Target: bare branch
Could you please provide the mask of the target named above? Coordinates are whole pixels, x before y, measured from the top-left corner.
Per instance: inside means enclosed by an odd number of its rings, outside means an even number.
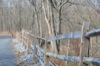
[[[35,4],[33,0],[29,0],[32,5],[35,6]]]
[[[53,7],[54,8],[57,10],[57,2],[54,0],[49,0],[49,1]]]

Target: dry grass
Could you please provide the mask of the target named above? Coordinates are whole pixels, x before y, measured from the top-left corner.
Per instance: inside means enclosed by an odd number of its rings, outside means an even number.
[[[56,66],[77,66],[77,63],[68,62],[64,61],[61,60],[56,58],[50,57],[49,60]]]
[[[11,36],[13,35],[9,32],[5,31],[1,32],[0,33],[1,35],[10,36]]]

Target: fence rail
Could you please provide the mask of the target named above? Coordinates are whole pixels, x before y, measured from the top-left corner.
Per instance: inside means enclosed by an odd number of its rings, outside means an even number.
[[[72,32],[68,33],[55,36],[51,37],[47,39],[47,42],[51,42],[52,41],[64,39],[75,38],[81,38],[81,31],[75,31],[77,32]],[[100,29],[96,29],[86,32],[85,37],[88,38],[92,37],[93,36],[100,36]],[[44,40],[45,42],[45,38],[40,37],[33,34],[30,34],[31,36],[35,38],[40,40]],[[26,34],[29,34],[27,31]]]
[[[93,36],[100,36],[100,29],[96,29],[92,30],[88,32],[87,32],[85,36],[88,38],[92,37]]]
[[[55,54],[48,52],[46,52],[46,55],[49,56],[53,57],[66,61],[75,62],[79,62],[79,58],[80,60],[79,56],[71,56],[61,55]],[[84,57],[83,61],[86,63],[99,63],[100,65],[100,58],[87,57]],[[40,52],[45,53],[45,50],[44,50],[37,45],[36,46],[36,47]]]
[[[99,36],[100,34],[100,29],[97,29],[89,31],[87,32],[83,27],[83,30],[82,31],[78,31],[65,34],[63,34],[55,36],[52,37],[47,39],[47,40],[44,38],[42,38],[33,34],[29,33],[25,31],[24,32],[23,30],[24,34],[29,35],[34,38],[39,39],[37,40],[42,40],[46,42],[49,42],[57,40],[65,39],[74,38],[78,38],[82,39],[82,42],[83,40],[86,44],[82,44],[81,45],[80,49],[81,48],[82,48],[80,56],[71,56],[61,55],[55,54],[48,52],[47,52],[40,47],[38,45],[31,41],[26,37],[27,40],[29,40],[32,46],[33,47],[29,47],[31,48],[33,52],[37,52],[35,54],[37,58],[38,58],[41,63],[42,66],[46,66],[47,64],[51,66],[54,66],[54,64],[47,59],[47,56],[56,58],[66,61],[75,62],[79,62],[80,60],[83,61],[79,63],[79,66],[88,66],[83,64],[85,63],[88,64],[92,63],[91,64],[98,66],[100,65],[100,58],[95,58],[86,56],[88,57],[85,57],[85,55],[89,55],[87,53],[89,53],[88,50],[89,49],[88,45],[90,45],[88,43],[91,42],[87,39],[89,39],[93,36]],[[84,49],[88,51],[84,51],[83,51]],[[87,41],[89,42],[87,43],[86,43]],[[86,31],[85,33],[83,32]],[[42,54],[43,56],[40,55]],[[43,59],[40,58],[42,57]],[[83,33],[83,37],[82,35]],[[84,53],[82,52],[84,52],[86,53]],[[35,51],[36,50],[38,51]]]

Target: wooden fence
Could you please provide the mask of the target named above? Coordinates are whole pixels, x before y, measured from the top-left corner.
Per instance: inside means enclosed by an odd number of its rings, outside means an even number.
[[[89,57],[89,50],[90,40],[89,39],[94,36],[99,36],[100,34],[100,29],[96,29],[92,30],[89,31],[89,24],[88,23],[84,23],[82,27],[82,30],[80,31],[73,32],[65,34],[63,34],[55,36],[52,37],[47,39],[43,38],[40,37],[33,34],[29,34],[31,33],[24,31],[23,30],[24,34],[29,35],[34,38],[38,39],[39,40],[45,41],[45,50],[44,50],[32,41],[29,40],[29,38],[25,37],[24,38],[29,41],[30,41],[31,45],[28,49],[30,50],[30,49],[34,52],[34,56],[36,56],[40,62],[42,66],[54,66],[54,64],[48,60],[48,57],[52,57],[63,60],[63,61],[78,62],[79,62],[79,66],[89,66],[87,65],[92,64],[94,66],[100,66],[100,58],[97,58]],[[52,53],[45,51],[47,50],[47,46],[48,42],[54,41],[57,40],[65,39],[69,39],[70,38],[80,38],[81,39],[80,48],[80,56],[72,56],[60,55]]]

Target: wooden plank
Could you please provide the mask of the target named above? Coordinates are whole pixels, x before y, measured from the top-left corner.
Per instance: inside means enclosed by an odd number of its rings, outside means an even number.
[[[29,36],[31,36],[37,39],[41,40],[45,40],[45,38],[40,37],[33,34],[31,34],[28,32],[24,32],[24,33],[29,34],[31,35]]]
[[[35,38],[40,40],[44,40],[45,42],[45,39],[41,37],[37,36],[33,34],[30,34],[31,36]]]
[[[89,23],[85,22],[84,21],[82,28],[81,40],[80,49],[80,57],[79,66],[88,66],[88,64],[84,64],[83,62],[83,58],[86,57],[90,56],[89,55],[89,44],[90,44],[88,39],[84,37],[86,36],[85,35],[87,31],[88,29],[89,31]]]
[[[45,51],[37,45],[36,46],[36,47],[40,52],[45,53]]]
[[[95,36],[100,36],[100,29],[93,29],[95,30],[90,30],[92,31],[87,32],[85,36],[88,38]]]
[[[68,33],[55,36],[52,37],[47,39],[47,42],[49,42],[62,39],[69,38],[67,39],[72,38],[80,38],[81,36],[81,32],[79,31],[75,31],[77,32],[72,32]],[[40,37],[33,34],[30,34],[31,36],[35,38],[40,40],[44,40],[45,42],[45,38]],[[24,33],[28,34],[30,33],[26,32]]]
[[[44,64],[43,60],[41,60],[37,54],[35,54],[42,66],[44,66]]]
[[[50,38],[48,38],[47,42],[55,41],[56,40],[60,40],[65,38],[69,38],[67,39],[72,38],[80,38],[81,36],[81,32],[79,31],[75,31],[77,32],[72,32],[68,33],[55,36],[54,36]],[[40,40],[44,40],[45,42],[45,38],[40,37],[33,34],[30,34],[31,36],[35,38]],[[30,33],[26,32],[24,33],[28,34]]]
[[[61,55],[55,54],[48,52],[46,52],[46,55],[52,57],[66,61],[73,62],[79,62],[80,61],[80,57],[78,56],[71,56]],[[89,63],[87,64],[91,63],[95,63],[100,64],[100,58],[87,57],[84,57],[83,60],[84,63]]]
[[[68,34],[63,34],[55,36],[52,37],[47,40],[47,42],[56,41],[54,40],[59,40],[67,38],[67,39],[72,38],[80,38],[81,36],[81,32],[79,31],[75,31],[77,32],[66,33]]]

